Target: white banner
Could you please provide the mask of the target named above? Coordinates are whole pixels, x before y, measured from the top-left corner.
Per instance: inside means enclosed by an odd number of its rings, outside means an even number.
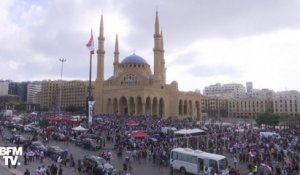
[[[88,120],[89,128],[92,124],[93,110],[93,108],[95,101],[90,101],[88,102],[89,106],[89,113]]]

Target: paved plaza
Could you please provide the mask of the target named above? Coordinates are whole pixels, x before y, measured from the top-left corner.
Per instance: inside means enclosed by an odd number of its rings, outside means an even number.
[[[113,149],[113,143],[108,142],[105,147],[101,150],[97,151],[91,151],[75,145],[74,143],[67,143],[59,141],[49,140],[51,141],[46,145],[51,146],[58,146],[63,149],[68,150],[69,154],[73,154],[76,164],[78,159],[82,160],[84,155],[98,155],[105,151],[111,151],[113,155],[110,162],[116,170],[114,171],[117,172],[122,169],[122,165],[125,159],[126,154],[119,158],[116,153]],[[171,174],[168,166],[161,166],[157,164],[152,162],[152,160],[147,160],[141,159],[141,162],[135,161],[132,162],[132,169],[133,167],[132,174],[135,175],[166,175]],[[5,166],[3,160],[0,161],[0,175],[12,175],[13,173],[17,175],[23,175],[27,167],[32,174],[30,175],[35,174],[35,170],[40,166],[44,165],[46,166],[53,164],[58,164],[49,158],[46,158],[43,163],[37,160],[28,164],[30,165],[24,165],[24,161],[23,157],[19,157],[19,160],[21,160],[21,165],[16,168],[9,168]],[[79,174],[76,168],[77,167],[73,168],[68,166],[63,166],[63,175],[75,175]],[[0,140],[0,146],[6,146],[15,145],[6,141]],[[241,164],[239,167],[240,171],[246,173],[246,164]],[[232,157],[228,156],[229,161],[229,165],[233,166]],[[5,133],[5,137],[10,137],[10,133],[6,129]],[[181,174],[176,171],[172,173],[175,175]]]

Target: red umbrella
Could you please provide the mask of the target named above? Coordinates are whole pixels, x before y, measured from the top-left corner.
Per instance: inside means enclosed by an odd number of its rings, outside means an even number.
[[[61,121],[61,119],[56,117],[50,117],[46,118],[48,121],[53,122],[57,122]]]
[[[148,134],[144,132],[135,132],[131,134],[131,137],[135,139],[138,138],[143,138],[148,137]]]
[[[131,126],[138,126],[139,124],[139,123],[133,120],[129,120],[126,125]]]

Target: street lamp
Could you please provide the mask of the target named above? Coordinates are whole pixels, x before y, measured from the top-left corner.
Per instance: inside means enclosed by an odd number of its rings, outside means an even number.
[[[61,69],[60,76],[61,74],[60,85],[59,100],[59,115],[61,112],[61,107],[62,103],[61,105],[62,91],[62,81],[63,67],[63,63],[66,62],[66,59],[63,58],[58,60],[61,62]]]

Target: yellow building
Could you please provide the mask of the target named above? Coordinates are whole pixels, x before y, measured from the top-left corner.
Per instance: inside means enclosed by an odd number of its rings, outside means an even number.
[[[86,110],[87,105],[88,89],[88,81],[82,81],[78,80],[70,81],[53,81],[47,80],[49,81],[43,81],[42,83],[41,98],[41,107],[45,109],[46,108],[51,109],[55,108],[59,106],[62,106],[62,108],[75,107],[81,108],[82,110]],[[94,91],[93,83],[92,86],[92,95]]]
[[[258,115],[262,113],[269,112],[271,113],[273,110],[273,105],[272,98],[264,97],[248,97],[246,98],[242,98],[230,99],[228,102],[228,116],[231,117],[235,118],[239,118],[256,119]]]
[[[43,82],[42,80],[42,85],[40,99],[40,103],[42,109],[50,109],[56,106],[58,106],[58,98],[57,93],[58,95],[59,82],[61,81],[57,81],[45,80]]]
[[[100,29],[98,41],[97,60],[98,58],[97,69],[97,77],[95,83],[95,114],[107,114],[130,115],[152,115],[162,117],[172,117],[200,119],[200,104],[201,96],[200,92],[183,92],[178,90],[178,85],[176,81],[174,81],[170,84],[166,84],[166,70],[164,52],[164,45],[162,33],[160,31],[158,12],[156,12],[155,24],[154,43],[153,53],[154,55],[154,69],[153,73],[145,59],[135,54],[135,53],[125,58],[120,63],[119,58],[119,53],[118,36],[116,36],[113,69],[114,67],[113,75],[108,79],[104,81],[104,61],[105,57],[104,40],[104,31],[103,18],[101,15]]]
[[[224,117],[228,117],[228,99],[224,97],[220,96],[207,96],[203,95],[201,101],[201,113],[205,114],[209,117],[215,118]]]

